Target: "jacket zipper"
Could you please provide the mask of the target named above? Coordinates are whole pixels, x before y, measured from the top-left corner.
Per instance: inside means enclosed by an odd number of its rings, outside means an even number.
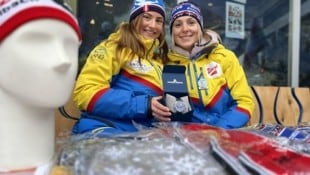
[[[200,90],[198,86],[198,81],[199,75],[198,77],[197,67],[194,60],[191,60],[191,64],[193,65],[195,76],[195,84],[198,92],[199,100],[202,106],[205,106],[203,104],[201,91]]]

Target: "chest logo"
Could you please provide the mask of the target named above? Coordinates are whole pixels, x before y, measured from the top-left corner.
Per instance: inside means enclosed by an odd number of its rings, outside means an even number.
[[[209,78],[216,78],[221,76],[222,75],[222,71],[221,67],[218,63],[214,62],[212,62],[207,65],[206,66],[206,71]]]
[[[146,73],[152,70],[152,66],[145,64],[142,60],[141,63],[137,60],[134,60],[128,63],[129,68],[130,67],[136,71],[138,72],[145,73]]]

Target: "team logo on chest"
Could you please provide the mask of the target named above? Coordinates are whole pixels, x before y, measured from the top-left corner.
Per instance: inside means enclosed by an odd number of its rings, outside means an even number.
[[[145,73],[146,73],[152,70],[152,66],[148,65],[142,61],[140,63],[138,60],[134,60],[128,63],[129,68],[130,67],[136,71],[138,72]]]
[[[216,78],[221,76],[222,75],[222,71],[221,67],[218,63],[214,62],[212,62],[206,65],[206,72],[209,78]]]

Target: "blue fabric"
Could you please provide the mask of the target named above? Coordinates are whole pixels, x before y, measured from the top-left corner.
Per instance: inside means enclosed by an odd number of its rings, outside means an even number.
[[[183,16],[191,16],[195,18],[198,22],[200,25],[202,29],[203,25],[203,16],[201,12],[200,8],[193,4],[189,2],[184,2],[179,4],[174,8],[172,9],[170,17],[170,30],[172,27],[172,25],[177,18]]]
[[[152,127],[152,125],[153,119],[150,118],[149,120],[145,119],[137,120],[139,119],[133,120],[121,120],[113,118],[104,118],[97,116],[92,116],[91,114],[87,113],[82,113],[80,118],[78,122],[77,121],[73,127],[72,132],[74,134],[81,134],[89,132],[98,130],[99,132],[100,128],[106,128],[108,127],[112,129],[105,129],[104,133],[106,134],[108,133],[113,134],[127,132],[135,132],[139,130],[135,127],[135,123],[139,125],[143,125],[145,127]]]
[[[130,14],[130,21],[132,20],[139,15],[144,12],[149,11],[154,11],[160,13],[165,19],[165,6],[163,0],[135,0],[132,8]]]

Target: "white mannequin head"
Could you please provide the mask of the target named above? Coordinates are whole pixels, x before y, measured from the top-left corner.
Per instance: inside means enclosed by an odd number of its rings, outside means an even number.
[[[0,47],[0,89],[5,92],[24,103],[38,107],[46,107],[53,108],[61,106],[67,101],[71,94],[71,89],[73,89],[74,82],[77,71],[79,38],[71,27],[61,21],[53,19],[40,19],[25,23],[13,32],[6,39],[1,42]]]
[[[81,40],[81,35],[76,18],[69,12],[51,0],[29,0],[25,1],[17,0],[0,0],[0,103],[1,107],[0,114],[0,172],[6,172],[23,170],[39,167],[49,162],[53,156],[55,149],[55,138],[54,133],[55,129],[54,116],[54,112],[57,107],[64,105],[71,95],[75,81],[77,71],[78,57],[78,50]]]
[[[0,71],[0,89],[5,92],[12,95],[29,104],[45,107],[56,107],[64,104],[69,97],[68,90],[73,88],[74,79],[77,71],[78,55],[79,42],[81,38],[80,30],[75,17],[68,11],[51,0],[31,0],[27,1],[13,0],[0,0],[0,26],[1,30],[0,35]],[[55,26],[50,23],[60,23]]]

